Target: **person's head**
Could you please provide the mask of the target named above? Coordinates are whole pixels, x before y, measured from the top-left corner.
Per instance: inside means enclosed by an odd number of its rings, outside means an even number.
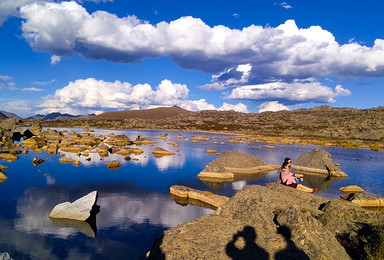
[[[290,166],[292,162],[290,158],[285,158],[284,161],[284,163],[288,163],[289,165]]]
[[[284,162],[282,165],[281,169],[285,170],[289,170],[289,163],[288,162]]]

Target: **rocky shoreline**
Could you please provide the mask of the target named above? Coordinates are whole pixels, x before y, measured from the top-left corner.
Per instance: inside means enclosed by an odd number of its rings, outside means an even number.
[[[322,106],[310,109],[300,109],[289,111],[254,113],[243,113],[231,111],[205,111],[184,113],[160,119],[128,118],[115,118],[101,117],[65,118],[50,120],[29,119],[21,121],[23,126],[31,126],[35,124],[40,124],[45,127],[64,127],[126,129],[173,130],[182,131],[195,131],[241,135],[235,140],[248,142],[287,143],[315,144],[325,146],[341,146],[354,149],[361,148],[369,148],[373,150],[381,151],[384,147],[384,107],[360,110],[347,108],[332,108],[328,106]]]

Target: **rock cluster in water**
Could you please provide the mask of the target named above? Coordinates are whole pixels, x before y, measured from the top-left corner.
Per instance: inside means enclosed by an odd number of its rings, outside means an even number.
[[[48,127],[83,127],[119,129],[164,129],[198,131],[219,131],[229,133],[240,133],[247,136],[238,138],[243,141],[268,142],[274,142],[313,144],[328,146],[343,146],[349,148],[369,147],[374,150],[382,150],[384,146],[382,141],[384,137],[384,107],[368,109],[334,108],[327,106],[321,106],[310,109],[298,109],[291,111],[286,111],[255,113],[244,113],[232,111],[206,111],[192,112],[186,111],[160,118],[155,115],[151,117],[145,117],[138,115],[134,117],[126,117],[123,113],[133,111],[123,111],[121,116],[113,117],[109,115],[74,119],[36,120],[37,119],[24,120],[26,127],[39,122]],[[168,113],[163,110],[161,115]]]

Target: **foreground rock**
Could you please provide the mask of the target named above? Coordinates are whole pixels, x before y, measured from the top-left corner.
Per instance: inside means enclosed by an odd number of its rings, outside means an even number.
[[[94,215],[98,213],[98,206],[96,205],[97,199],[97,191],[94,191],[77,200],[72,203],[66,202],[56,205],[50,213],[49,216],[51,218],[71,219],[76,220],[85,221]]]
[[[338,166],[333,162],[331,154],[319,148],[315,148],[315,149],[308,153],[302,155],[291,165],[294,169],[300,172],[307,173],[316,173],[329,175],[335,177],[347,177],[348,175],[340,170]]]
[[[366,210],[350,202],[341,200],[330,200],[278,184],[267,184],[267,188],[257,185],[246,186],[212,214],[184,223],[164,232],[156,238],[149,255],[149,259],[278,259],[366,259],[368,255],[372,256],[376,259],[382,259],[384,256],[381,250],[384,242],[380,238],[383,234],[384,217],[382,213]]]
[[[210,206],[209,208],[217,209],[229,200],[229,198],[224,196],[220,196],[207,191],[202,191],[183,186],[178,185],[174,185],[170,187],[170,194],[177,197],[185,200],[185,203],[194,204],[198,204],[194,202],[196,201],[201,202]],[[180,202],[180,200],[175,199],[176,202]]]
[[[215,180],[226,180],[230,181],[235,179],[235,176],[244,175],[249,175],[262,173],[263,174],[268,173],[281,167],[277,165],[270,165],[266,163],[262,160],[257,157],[239,152],[233,151],[224,151],[214,160],[207,165],[205,169],[198,174],[198,178],[206,180],[212,179]]]

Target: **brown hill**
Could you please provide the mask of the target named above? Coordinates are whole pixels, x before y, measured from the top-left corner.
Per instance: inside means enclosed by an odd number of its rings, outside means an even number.
[[[108,119],[112,120],[133,119],[137,118],[144,119],[163,119],[180,115],[181,114],[189,113],[190,111],[175,106],[171,107],[161,107],[152,109],[142,110],[131,110],[123,111],[109,112],[103,113],[89,118],[94,119]]]

